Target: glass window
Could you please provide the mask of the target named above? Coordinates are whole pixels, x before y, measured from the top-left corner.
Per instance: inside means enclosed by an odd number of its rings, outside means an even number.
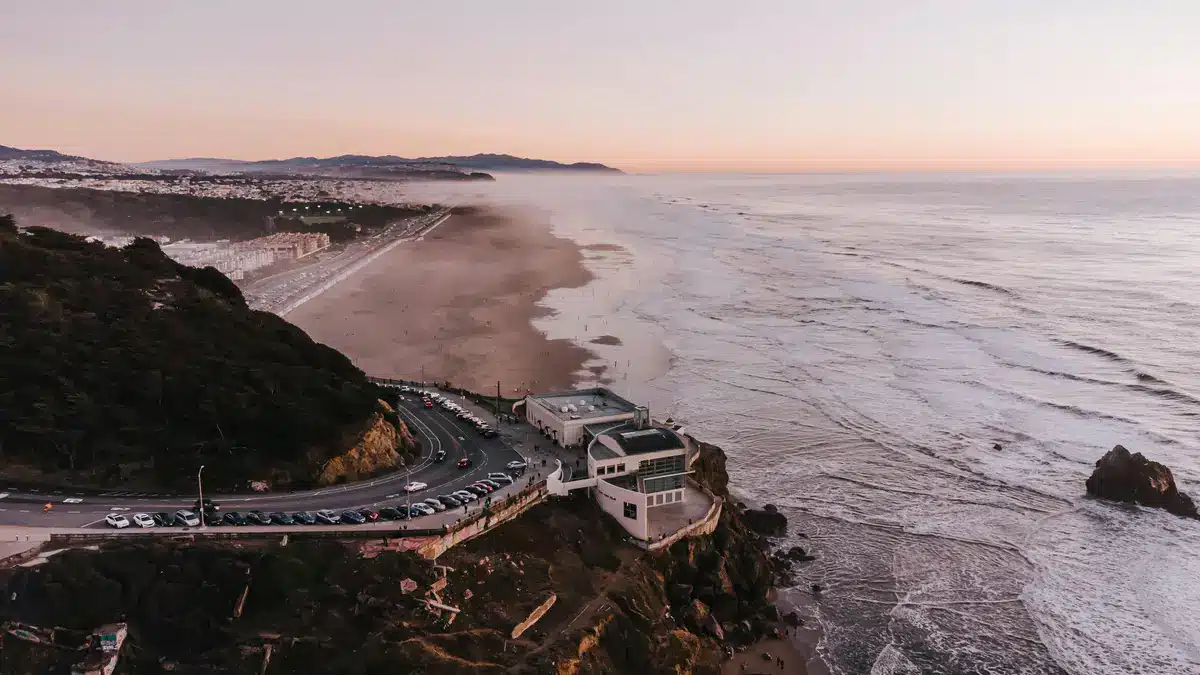
[[[647,493],[653,493],[671,490],[677,490],[683,487],[684,475],[675,475],[656,478],[649,478],[644,481],[644,491]]]
[[[620,472],[624,472],[625,470],[625,464],[622,463],[617,465],[617,471]]]
[[[624,517],[636,520],[637,518],[637,504],[625,502],[623,511]]]

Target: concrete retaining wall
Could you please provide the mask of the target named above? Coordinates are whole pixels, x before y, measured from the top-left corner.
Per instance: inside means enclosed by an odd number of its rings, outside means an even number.
[[[697,521],[680,529],[670,536],[647,545],[646,550],[651,551],[657,551],[665,549],[680,539],[712,534],[718,526],[723,504],[723,499],[712,494],[708,489],[689,478],[687,482],[690,486],[702,491],[713,500],[712,505],[704,517]]]
[[[490,514],[481,514],[473,519],[461,523],[444,535],[435,538],[421,546],[417,551],[426,559],[435,559],[452,547],[478,536],[504,522],[514,519],[528,509],[546,499],[548,494],[544,481],[527,488],[508,498],[498,506],[494,505]]]

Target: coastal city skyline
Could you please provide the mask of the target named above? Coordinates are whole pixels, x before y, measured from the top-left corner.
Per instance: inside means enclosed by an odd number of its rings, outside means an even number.
[[[596,161],[634,171],[958,170],[1200,166],[1200,134],[1188,113],[1200,108],[1200,93],[1190,84],[1200,48],[1189,35],[1200,9],[1181,2],[1009,3],[891,3],[863,0],[834,7],[812,2],[747,2],[733,10],[721,3],[620,3],[588,8],[533,1],[506,7],[472,1],[453,8],[362,2],[331,11],[326,4],[307,2],[166,6],[133,1],[88,5],[48,2],[12,8],[0,30],[0,55],[20,65],[0,75],[8,99],[1,143],[124,162],[190,157],[258,159],[349,154],[420,156],[493,152],[566,161]]]

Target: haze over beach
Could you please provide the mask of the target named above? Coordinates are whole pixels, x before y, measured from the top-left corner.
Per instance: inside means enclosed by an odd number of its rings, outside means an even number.
[[[290,446],[288,472],[320,467],[322,506],[347,490],[367,510],[401,495],[381,471],[434,470],[452,481],[491,472],[502,451],[531,464],[528,490],[564,461],[560,482],[594,479],[596,459],[517,422],[498,440],[463,426],[417,394],[376,406],[372,377],[445,383],[514,404],[521,395],[603,386],[722,457],[669,469],[700,479],[724,529],[696,529],[662,556],[626,546],[635,507],[586,532],[578,500],[553,501],[519,537],[479,540],[465,584],[507,573],[489,598],[506,611],[462,613],[468,627],[389,625],[338,638],[441,660],[449,672],[560,672],[799,673],[843,675],[1105,675],[1200,672],[1200,523],[1185,508],[1200,491],[1200,125],[1198,2],[803,1],[404,3],[364,0],[337,7],[325,2],[83,3],[49,0],[7,8],[0,32],[0,73],[0,216],[0,244],[22,241],[26,289],[6,295],[38,336],[72,311],[98,335],[120,302],[150,302],[136,320],[174,319],[164,283],[196,305],[219,297],[236,308],[195,329],[202,366],[164,346],[144,363],[138,350],[59,353],[31,338],[22,353],[85,369],[127,354],[148,424],[189,428],[185,483],[208,461],[232,485],[242,478],[226,458],[252,452],[218,416],[311,424],[325,446]],[[86,485],[156,467],[122,443],[135,422],[79,404],[114,396],[23,396],[35,411],[4,430],[54,442],[7,477],[69,476],[88,463],[87,432],[58,434],[47,409],[115,431],[91,452]],[[1092,474],[1117,444],[1169,467],[1148,467],[1149,488],[1107,495]],[[163,407],[164,369],[181,363],[190,377],[219,377],[220,402]],[[39,514],[13,507],[15,486],[0,496],[0,524],[24,527]],[[469,512],[465,502],[429,512],[440,536]],[[91,269],[93,251],[120,292],[68,277]],[[367,436],[401,447],[382,470],[368,457]],[[386,569],[384,576],[441,587],[434,572]],[[547,617],[509,657],[515,622]],[[57,382],[112,383],[104,376],[33,377],[39,387]],[[46,231],[38,226],[98,237],[121,252]],[[275,479],[286,472],[255,455],[246,465]],[[783,530],[746,528],[754,517],[788,520]],[[59,508],[71,526],[104,521]],[[361,602],[393,610],[416,597]],[[577,422],[584,398],[556,409]],[[58,278],[72,301],[50,302]],[[210,639],[227,656],[245,644]],[[0,619],[26,618],[12,599]],[[630,587],[655,600],[630,604]]]

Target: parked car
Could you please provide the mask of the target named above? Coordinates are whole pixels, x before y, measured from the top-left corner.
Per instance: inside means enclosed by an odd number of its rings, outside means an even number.
[[[493,486],[487,484],[481,481],[477,481],[477,482],[470,485],[468,489],[473,489],[472,491],[478,490],[482,492],[483,496],[495,490]]]
[[[226,512],[222,518],[222,522],[227,525],[234,526],[242,526],[246,525],[248,521],[244,515],[236,511]]]
[[[379,517],[386,520],[393,521],[406,519],[405,510],[392,507],[385,507],[379,510]]]
[[[463,501],[451,495],[441,495],[436,498],[449,508],[459,507],[463,505]]]
[[[104,518],[105,523],[111,527],[118,529],[122,529],[130,526],[130,522],[123,514],[111,513]]]
[[[484,496],[488,494],[488,490],[481,486],[477,485],[469,485],[464,489],[480,497]]]
[[[153,513],[152,516],[156,526],[161,527],[170,527],[173,523],[173,519],[170,513],[164,512]]]
[[[447,507],[442,502],[435,498],[427,498],[422,503],[426,504],[435,511],[439,512],[441,511],[445,511]]]
[[[268,515],[269,520],[274,524],[283,525],[292,525],[296,524],[292,516],[283,512],[273,512]]]
[[[367,521],[364,516],[357,511],[351,510],[345,510],[340,515],[341,522],[345,524],[362,524]]]
[[[469,468],[472,464],[471,460],[467,457],[463,457],[458,461],[457,466],[460,469],[464,469]]]
[[[206,512],[214,512],[220,510],[220,506],[214,502],[209,498],[203,498],[203,510]],[[201,501],[197,500],[194,504],[193,511],[198,512],[201,508]]]
[[[424,399],[424,404],[425,408],[433,408],[433,402],[427,399],[425,401]]]
[[[133,515],[132,520],[133,524],[141,528],[151,528],[155,526],[153,518],[149,515],[145,513],[137,513]]]
[[[411,482],[404,486],[404,490],[409,493],[416,492],[426,489],[428,487],[426,483],[420,482]]]
[[[181,509],[174,513],[175,522],[183,526],[199,526],[200,522],[199,517],[192,511],[185,509]]]
[[[416,517],[424,515],[433,515],[436,511],[433,507],[423,502],[419,502],[411,505],[411,510],[413,513],[412,517]]]
[[[300,512],[292,513],[292,517],[295,523],[305,525],[312,525],[316,523],[316,518],[311,512]]]
[[[316,511],[315,518],[319,524],[332,525],[339,524],[340,520],[339,514],[331,510],[326,509]]]
[[[489,473],[487,477],[488,480],[498,482],[504,484],[510,484],[513,482],[513,478],[507,474],[503,473]]]
[[[464,502],[470,502],[474,501],[478,499],[478,495],[475,494],[466,490],[461,490],[450,493]]]
[[[444,461],[446,457],[446,452],[443,450],[438,450],[433,457],[433,461],[439,463]]]
[[[367,522],[376,522],[379,520],[380,514],[372,509],[364,507],[359,509],[358,512]]]
[[[271,518],[261,511],[257,510],[253,510],[246,514],[246,518],[251,524],[258,525],[271,525]]]
[[[493,429],[489,429],[483,432],[483,436],[486,438],[491,438],[497,436],[498,432]]]
[[[486,479],[482,479],[478,482],[489,487],[495,490],[502,488],[502,484],[491,478]]]

